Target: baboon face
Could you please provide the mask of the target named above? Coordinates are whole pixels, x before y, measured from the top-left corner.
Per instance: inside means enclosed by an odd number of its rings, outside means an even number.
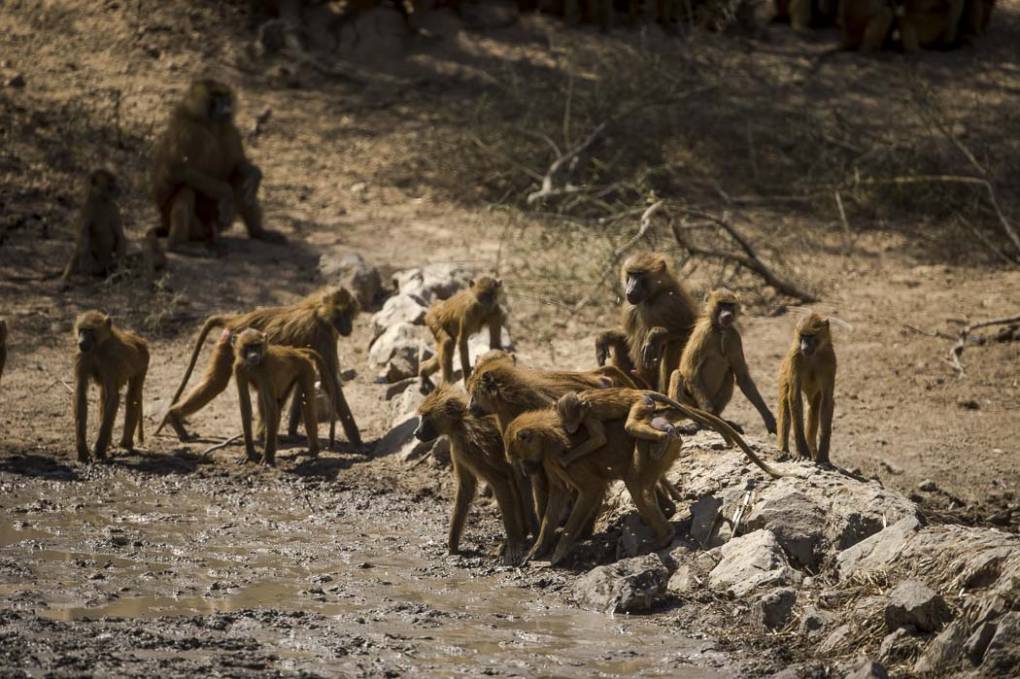
[[[98,197],[111,199],[119,197],[120,191],[115,175],[106,170],[96,170],[89,175],[88,186],[90,194]]]
[[[625,262],[623,269],[625,294],[628,304],[639,305],[648,299],[654,291],[656,286],[655,276],[666,269],[666,261],[661,256],[650,253],[641,253],[632,257]]]
[[[473,416],[480,417],[495,412],[494,402],[499,394],[498,384],[494,376],[487,372],[479,375],[477,372],[471,375],[469,410]]]
[[[246,367],[250,368],[254,368],[260,365],[265,354],[267,342],[265,334],[257,330],[249,328],[233,336],[232,339],[234,345],[235,355],[241,359]]]
[[[829,327],[829,321],[821,318],[815,314],[811,314],[798,325],[799,349],[800,353],[806,357],[811,357],[830,340]]]
[[[432,441],[437,438],[439,434],[431,417],[423,414],[420,418],[419,424],[414,433],[415,437],[422,442],[427,442]]]
[[[587,404],[579,398],[576,392],[568,392],[561,397],[557,402],[557,410],[561,418],[564,430],[569,434],[576,433],[587,414],[588,408]]]
[[[733,293],[727,290],[716,290],[709,296],[708,305],[713,324],[716,328],[725,329],[731,327],[736,320],[739,310],[739,301]]]
[[[193,82],[187,94],[186,105],[189,111],[193,116],[219,123],[232,121],[234,110],[233,94],[230,88],[224,84],[212,79],[204,79]]]
[[[464,419],[465,403],[462,393],[449,385],[443,384],[435,391],[429,394],[418,409],[419,417],[419,425],[413,434],[423,442],[431,441],[440,436],[448,434]]]
[[[521,429],[515,433],[507,449],[507,456],[511,464],[519,464],[527,476],[534,476],[542,471],[542,452],[539,437],[529,429]]]
[[[476,297],[483,306],[490,307],[495,306],[498,302],[499,292],[501,288],[501,280],[493,277],[483,276],[478,279],[471,282],[471,287]]]
[[[81,353],[89,353],[102,343],[111,334],[112,324],[112,319],[108,316],[97,311],[89,311],[80,315],[75,324],[75,335],[78,348]]]

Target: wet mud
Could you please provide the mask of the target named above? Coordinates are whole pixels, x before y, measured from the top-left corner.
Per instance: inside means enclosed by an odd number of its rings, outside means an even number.
[[[328,453],[313,461],[285,451],[280,471],[234,464],[238,450],[231,447],[206,459],[193,453],[120,455],[109,465],[82,466],[31,453],[4,457],[0,467],[0,661],[6,676],[90,673],[136,677],[153,672],[278,675],[398,676],[423,672],[430,676],[740,676],[739,663],[709,640],[692,638],[663,617],[612,616],[571,606],[560,592],[571,573],[533,567],[523,570],[496,566],[492,556],[501,536],[496,511],[483,500],[472,514],[463,555],[447,555],[445,541],[448,502],[441,494],[402,488],[382,471],[387,461]]]

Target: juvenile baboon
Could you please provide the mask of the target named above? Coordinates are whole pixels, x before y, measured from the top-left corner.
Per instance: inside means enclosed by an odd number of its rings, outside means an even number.
[[[265,444],[261,462],[274,467],[278,432],[282,408],[289,394],[293,391],[295,399],[301,402],[310,455],[316,456],[319,452],[315,392],[316,367],[324,371],[321,357],[312,349],[270,345],[266,334],[253,328],[246,329],[230,337],[235,356],[233,371],[239,398],[247,462],[257,461],[252,430],[252,416],[250,389],[256,389],[260,417],[265,426]]]
[[[429,377],[441,368],[444,383],[452,383],[454,375],[453,365],[454,351],[459,351],[463,377],[465,381],[470,375],[471,369],[468,345],[469,338],[484,327],[488,327],[490,349],[501,349],[502,313],[499,303],[500,279],[483,276],[471,282],[470,287],[460,291],[448,299],[434,303],[426,314],[425,320],[436,341],[436,355],[422,363],[419,372],[423,391],[427,392],[435,388]]]
[[[657,253],[637,253],[624,262],[622,269],[622,281],[627,300],[622,309],[622,324],[629,351],[628,356],[616,355],[617,367],[627,374],[635,373],[651,388],[665,393],[671,372],[678,365],[681,354],[698,316],[697,307],[674,275],[668,257]],[[619,341],[619,330],[601,334],[596,341],[596,357],[603,361],[608,355],[610,347]]]
[[[546,553],[554,540],[559,521],[571,499],[571,490],[576,491],[571,512],[551,558],[553,564],[560,562],[596,519],[609,484],[614,480],[623,479],[641,516],[655,530],[658,546],[665,546],[673,538],[673,530],[658,504],[655,494],[659,481],[676,459],[680,449],[680,440],[674,440],[659,460],[653,461],[639,469],[633,465],[634,440],[625,430],[623,421],[616,420],[606,423],[607,444],[564,469],[561,461],[573,442],[563,428],[560,416],[554,408],[526,412],[513,420],[504,433],[505,448],[512,463],[521,465],[529,475],[544,473],[549,480],[549,492],[538,537],[527,558]]]
[[[239,212],[250,237],[276,243],[286,241],[281,234],[264,228],[257,194],[262,177],[261,171],[246,158],[240,133],[234,123],[234,94],[228,86],[211,78],[193,81],[183,99],[172,110],[167,127],[155,147],[151,175],[153,197],[161,219],[157,234],[168,237],[168,249],[188,251],[188,242],[201,241],[213,246],[219,233],[229,227]]]
[[[91,172],[87,180],[86,197],[78,219],[74,250],[63,272],[61,279],[62,285],[67,286],[75,273],[90,276],[106,276],[125,261],[127,244],[121,220],[119,207],[116,201],[119,195],[119,189],[115,176],[109,171],[100,169]]]
[[[427,442],[444,435],[449,438],[453,473],[456,484],[455,498],[449,526],[448,548],[451,554],[457,553],[468,512],[473,501],[479,480],[487,483],[492,489],[499,508],[507,538],[501,556],[501,563],[505,565],[518,565],[523,558],[526,548],[527,523],[524,500],[521,496],[514,471],[504,456],[503,442],[496,418],[492,415],[476,416],[469,412],[466,394],[449,384],[444,384],[430,394],[419,408],[420,423],[414,435],[420,440]]]
[[[136,430],[140,442],[144,442],[143,421],[143,388],[149,361],[149,353],[146,341],[133,333],[115,328],[110,317],[98,311],[87,311],[78,316],[73,330],[78,349],[74,366],[75,381],[73,413],[76,427],[77,456],[79,461],[86,462],[90,459],[87,439],[88,405],[87,393],[89,381],[95,382],[100,390],[101,423],[94,450],[95,458],[105,461],[119,404],[121,388],[127,385],[124,425],[121,447],[133,451],[133,437]]]
[[[191,437],[184,426],[184,418],[202,408],[227,387],[232,373],[233,353],[230,343],[231,335],[248,327],[264,331],[270,344],[314,349],[323,360],[327,373],[319,376],[330,399],[336,406],[336,411],[349,441],[358,446],[362,445],[359,431],[343,393],[337,351],[338,335],[349,336],[353,328],[353,320],[359,311],[356,300],[346,288],[339,287],[318,291],[290,306],[265,308],[239,315],[216,315],[208,318],[198,334],[188,366],[171,404],[156,433],[169,423],[182,441]],[[224,329],[216,345],[202,381],[180,402],[181,396],[194,367],[206,337],[211,330],[218,327]],[[290,433],[295,431],[297,420],[292,410]],[[331,425],[330,442],[335,441]]]
[[[964,0],[903,0],[903,14],[897,16],[897,25],[904,51],[908,53],[915,53],[921,48],[948,48],[956,45],[960,21],[964,8]]]
[[[0,380],[2,380],[3,373],[6,361],[7,353],[7,346],[8,326],[6,320],[0,317]]]
[[[840,47],[829,54],[844,50],[858,50],[866,52],[875,52],[881,50],[893,27],[895,16],[894,6],[884,0],[839,0],[838,13],[838,24],[841,30],[842,38]]]
[[[829,322],[812,313],[801,320],[797,325],[793,342],[781,366],[779,376],[779,402],[778,435],[779,445],[784,452],[789,452],[789,433],[792,420],[797,451],[800,458],[813,458],[818,465],[828,465],[832,422],[834,407],[834,385],[836,370],[836,358],[833,347]],[[808,403],[807,430],[805,434],[802,392]]]
[[[567,466],[601,447],[607,443],[604,421],[627,420],[626,429],[637,441],[635,456],[647,454],[658,460],[670,439],[679,437],[679,430],[666,420],[652,424],[655,413],[655,402],[652,398],[654,392],[625,388],[609,388],[578,392],[568,392],[558,399],[555,406],[567,435],[574,436],[583,425],[587,439],[565,451],[562,463]],[[655,445],[649,446],[652,441]]]
[[[775,419],[762,398],[749,372],[744,355],[741,336],[736,324],[740,309],[739,299],[730,290],[720,289],[709,294],[704,313],[698,321],[681,357],[679,368],[672,373],[668,393],[671,398],[690,404],[715,415],[721,415],[731,398],[735,383],[759,413],[769,433],[774,434],[776,430]]]

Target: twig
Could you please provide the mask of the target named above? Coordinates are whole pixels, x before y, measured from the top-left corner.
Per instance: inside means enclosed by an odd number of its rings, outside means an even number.
[[[801,289],[794,284],[781,278],[765,265],[751,245],[733,226],[725,217],[719,218],[704,212],[683,207],[684,213],[713,223],[725,231],[737,244],[745,254],[743,255],[700,247],[689,242],[683,235],[683,229],[674,224],[672,230],[677,243],[692,254],[736,263],[757,274],[780,293],[807,303],[818,301],[815,296]]]
[[[214,451],[228,447],[237,441],[242,438],[242,434],[237,434],[216,445],[212,446],[201,453],[201,457],[206,457]]]
[[[950,359],[958,373],[958,377],[962,378],[966,375],[960,359],[964,350],[970,333],[976,330],[997,325],[1007,325],[1020,324],[1020,315],[1015,316],[999,318],[968,325],[962,329],[956,342],[950,350]]]
[[[541,189],[528,195],[526,200],[528,205],[532,205],[537,202],[549,197],[574,193],[584,190],[567,184],[564,188],[557,189],[554,183],[556,178],[565,166],[590,148],[604,132],[609,121],[604,121],[595,128],[582,143],[556,158],[550,166],[542,180]]]
[[[908,324],[902,324],[903,328],[916,334],[932,338],[954,340],[957,338],[953,335],[940,331],[926,331]]]
[[[848,253],[851,247],[852,239],[850,227],[840,192],[838,190],[833,192],[840,219],[846,238],[846,250]]]
[[[961,220],[972,232],[989,250],[1006,264],[1012,266],[1015,262],[997,247],[978,229],[967,220],[961,217]]]

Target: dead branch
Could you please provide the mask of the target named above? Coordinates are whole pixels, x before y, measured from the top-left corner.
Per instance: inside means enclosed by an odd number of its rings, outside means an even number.
[[[966,326],[962,329],[956,342],[950,350],[949,355],[950,359],[958,373],[959,378],[965,377],[965,371],[960,359],[967,343],[970,333],[978,329],[1000,325],[1020,325],[1020,315],[1016,315],[1009,317],[999,318],[972,324]]]
[[[528,195],[526,200],[528,205],[532,205],[537,202],[546,198],[577,193],[586,189],[573,186],[567,183],[560,188],[556,188],[556,180],[565,167],[589,149],[605,131],[609,121],[604,121],[595,128],[583,142],[557,157],[550,166],[542,180],[541,189]]]
[[[751,245],[724,216],[720,218],[705,212],[682,207],[681,211],[686,215],[713,223],[727,233],[743,252],[744,255],[701,247],[690,242],[684,235],[684,225],[672,224],[672,231],[679,246],[695,255],[735,263],[757,274],[780,293],[807,303],[818,301],[816,297],[774,273],[759,257]]]
[[[201,457],[206,457],[217,450],[225,448],[231,445],[243,437],[240,433],[227,439],[220,443],[208,448],[201,453]]]

